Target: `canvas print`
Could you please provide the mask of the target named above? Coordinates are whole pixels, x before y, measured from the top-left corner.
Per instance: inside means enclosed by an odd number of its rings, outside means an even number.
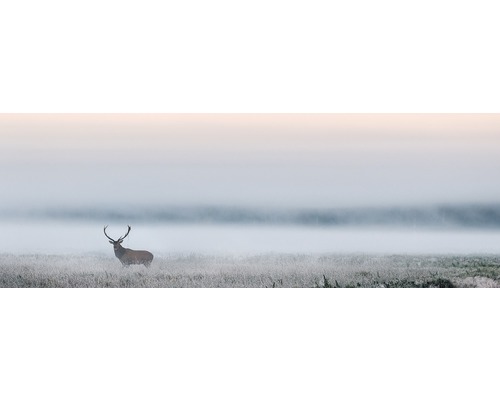
[[[500,279],[500,114],[0,114],[0,287],[99,288],[407,288],[499,287]]]

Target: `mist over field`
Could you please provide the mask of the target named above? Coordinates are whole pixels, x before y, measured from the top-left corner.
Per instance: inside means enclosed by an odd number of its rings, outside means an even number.
[[[500,187],[497,176],[500,169],[500,116],[495,114],[207,114],[4,114],[0,116],[0,187],[4,188],[0,202],[0,269],[6,286],[37,286],[19,270],[50,285],[93,286],[164,286],[232,286],[254,286],[325,287],[337,281],[338,286],[390,286],[391,277],[401,283],[408,271],[406,263],[414,267],[410,280],[419,288],[443,278],[451,285],[464,285],[465,270],[471,279],[488,278],[468,286],[496,286],[496,257],[500,252]],[[156,255],[150,270],[142,266],[123,268],[103,232],[104,224],[114,239],[124,235],[129,224],[133,229],[122,245],[137,250],[148,250]],[[203,277],[195,282],[186,280],[190,270]],[[371,281],[360,281],[356,271],[369,274]],[[70,280],[73,272],[84,280]],[[221,264],[225,266],[219,275],[215,272]],[[282,275],[272,278],[277,267]],[[393,256],[405,257],[395,263]],[[178,280],[167,280],[175,273]],[[424,274],[433,265],[432,274]]]
[[[107,232],[115,239],[126,234],[128,224],[133,229],[122,245],[135,249],[148,249],[158,254],[181,253],[233,254],[286,253],[348,253],[359,252],[405,254],[497,254],[500,241],[499,211],[497,207],[464,207],[440,209],[364,210],[299,210],[283,212],[240,209],[168,209],[158,210],[150,209],[142,214],[136,211],[109,212],[105,210],[54,210],[50,212],[32,212],[22,216],[11,214],[2,218],[1,242],[5,251],[21,254],[37,252],[52,254],[75,253],[96,253],[113,255],[112,248],[102,231],[104,224],[109,225]]]

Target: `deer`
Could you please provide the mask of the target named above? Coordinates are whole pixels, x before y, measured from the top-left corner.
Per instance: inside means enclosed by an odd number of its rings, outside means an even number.
[[[127,237],[131,230],[130,224],[128,226],[128,230],[126,234],[117,240],[112,239],[111,237],[107,235],[106,230],[107,226],[104,227],[104,232],[105,236],[109,239],[109,243],[113,244],[115,256],[120,260],[123,266],[128,266],[134,264],[142,264],[146,267],[149,267],[153,259],[153,254],[148,251],[142,250],[134,250],[122,247],[121,242]]]

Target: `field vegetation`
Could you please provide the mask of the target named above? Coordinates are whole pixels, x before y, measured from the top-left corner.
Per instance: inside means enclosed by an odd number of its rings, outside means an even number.
[[[0,287],[100,288],[260,288],[440,288],[463,287],[500,287],[500,256],[461,256],[338,254],[313,255],[309,254],[271,254],[240,256],[222,256],[195,254],[166,255],[155,259],[149,269],[141,265],[123,267],[117,259],[101,255],[23,255],[1,254],[0,259]]]

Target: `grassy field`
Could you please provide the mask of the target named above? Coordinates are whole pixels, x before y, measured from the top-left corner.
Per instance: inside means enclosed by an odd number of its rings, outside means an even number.
[[[500,287],[500,256],[429,256],[352,254],[348,255],[333,254],[315,255],[270,254],[249,256],[211,256],[198,254],[182,255],[170,255],[156,258],[150,268],[135,266],[124,268],[115,258],[93,255],[62,256],[58,255],[19,255],[1,254],[0,259],[0,287],[18,287],[89,288],[110,287],[133,288],[190,287],[223,288],[342,288],[371,287],[390,288],[465,287]]]

